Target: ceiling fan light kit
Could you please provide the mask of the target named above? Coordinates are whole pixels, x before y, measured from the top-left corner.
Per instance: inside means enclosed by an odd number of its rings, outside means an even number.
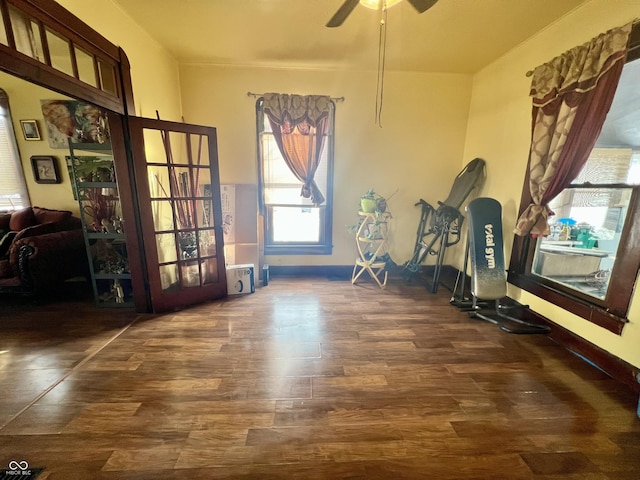
[[[369,9],[382,10],[380,25],[378,56],[376,102],[375,122],[379,127],[383,127],[381,121],[383,100],[386,51],[386,27],[387,9],[399,3],[402,0],[345,0],[333,16],[325,26],[332,28],[340,26],[359,4]],[[434,5],[439,0],[407,0],[418,13],[423,13]]]
[[[402,0],[345,0],[333,16],[325,26],[332,28],[340,26],[347,18],[356,7],[359,3],[360,4],[367,8],[379,10],[388,8],[400,2]],[[409,2],[418,13],[423,13],[434,5],[439,0],[405,0]]]
[[[399,3],[402,0],[359,0],[359,3],[363,6],[370,9],[378,10],[385,6],[389,8]]]

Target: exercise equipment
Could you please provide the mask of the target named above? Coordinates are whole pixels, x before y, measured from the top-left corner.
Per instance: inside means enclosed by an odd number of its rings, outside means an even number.
[[[467,248],[465,250],[464,273],[462,283],[462,293],[466,279],[466,272],[469,258],[471,262],[471,293],[472,297],[470,302],[464,298],[464,293],[457,299],[458,279],[456,283],[451,303],[456,305],[470,312],[468,316],[491,322],[506,332],[518,334],[545,334],[551,332],[547,326],[533,324],[507,314],[508,310],[527,309],[527,305],[506,306],[500,304],[500,300],[506,296],[507,286],[502,230],[502,209],[500,203],[492,198],[478,198],[471,201],[466,207],[467,215],[469,219],[468,226]],[[487,312],[482,309],[491,304],[494,308],[493,312]]]
[[[431,288],[431,293],[436,293],[438,288],[440,274],[446,249],[460,242],[460,234],[464,218],[461,212],[460,208],[471,192],[480,182],[484,177],[485,163],[483,159],[475,158],[467,164],[464,168],[456,177],[447,199],[442,202],[438,201],[438,208],[434,207],[421,198],[415,206],[421,206],[421,214],[412,258],[404,264],[403,275],[405,281],[410,282],[421,270],[421,266],[429,254],[437,256],[434,271]]]

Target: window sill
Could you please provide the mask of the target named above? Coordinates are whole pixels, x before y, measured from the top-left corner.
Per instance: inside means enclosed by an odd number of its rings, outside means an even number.
[[[332,245],[298,245],[289,244],[285,245],[264,245],[264,255],[332,255]]]
[[[570,312],[613,333],[620,335],[628,319],[612,314],[601,307],[573,296],[549,285],[543,284],[526,275],[518,274],[510,271],[508,275],[508,282],[538,297]]]

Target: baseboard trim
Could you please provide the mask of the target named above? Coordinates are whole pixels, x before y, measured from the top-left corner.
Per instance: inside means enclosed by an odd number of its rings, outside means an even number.
[[[547,336],[559,345],[591,364],[616,380],[628,386],[636,393],[640,393],[640,369],[619,358],[571,331],[530,309],[523,309],[521,315],[522,319],[534,323],[548,325],[552,331]],[[508,297],[503,302],[507,304],[518,305],[516,301]]]
[[[350,280],[352,275],[353,266],[347,265],[324,265],[316,266],[312,265],[306,266],[282,266],[269,264],[269,273],[271,278],[276,277],[324,277],[333,280]]]
[[[337,279],[350,280],[354,269],[353,265],[314,265],[286,266],[269,264],[269,271],[270,277],[325,277],[333,280]],[[440,284],[452,291],[458,270],[451,266],[446,265],[442,267],[440,278]],[[413,283],[421,283],[428,284],[433,276],[434,270],[434,266],[423,266],[420,271],[414,275]],[[403,274],[403,267],[400,265],[389,267],[388,274],[390,278],[402,278]]]

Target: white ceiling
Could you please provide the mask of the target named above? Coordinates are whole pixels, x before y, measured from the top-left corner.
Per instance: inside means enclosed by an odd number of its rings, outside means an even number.
[[[344,0],[114,0],[132,18],[173,54],[180,63],[308,68],[373,69],[377,68],[380,13],[358,5],[340,28],[325,28],[326,23]],[[474,73],[548,25],[589,0],[439,0],[437,4],[420,15],[406,1],[388,10],[386,68],[392,70],[461,73]]]

